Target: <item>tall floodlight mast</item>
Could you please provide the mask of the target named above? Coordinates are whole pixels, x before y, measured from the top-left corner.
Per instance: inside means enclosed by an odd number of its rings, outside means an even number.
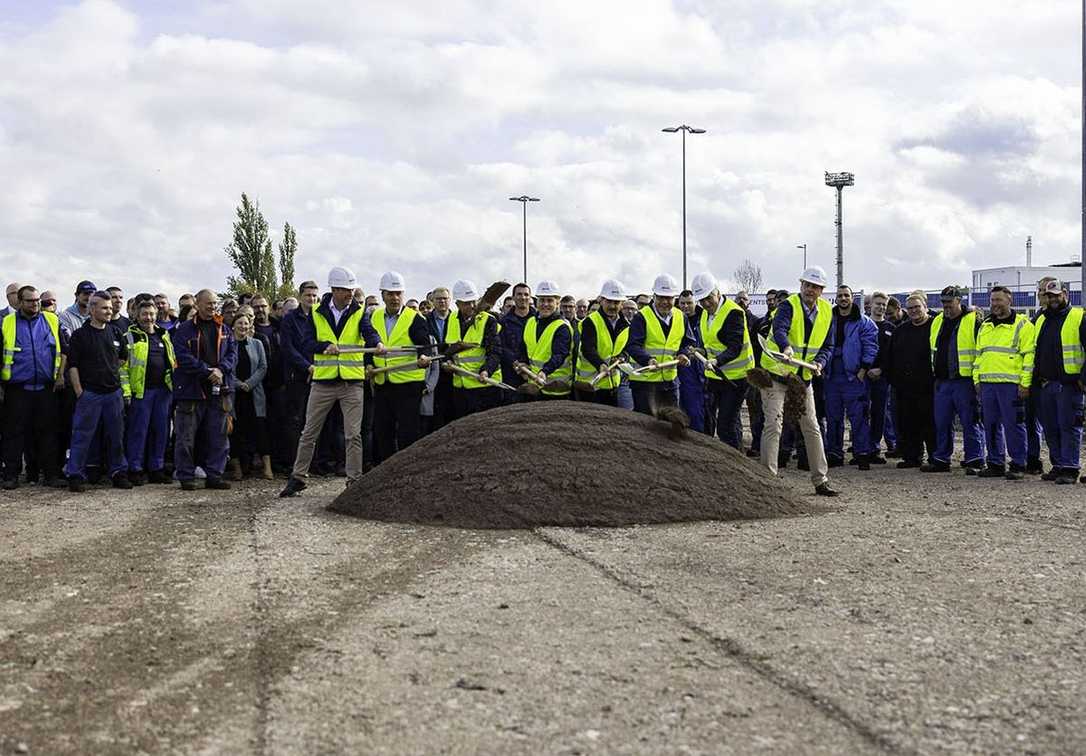
[[[841,286],[844,282],[843,255],[843,229],[842,206],[842,195],[844,186],[854,186],[854,174],[850,172],[839,172],[835,173],[825,172],[825,184],[836,189],[836,217],[835,221],[836,229],[836,271],[837,285]]]

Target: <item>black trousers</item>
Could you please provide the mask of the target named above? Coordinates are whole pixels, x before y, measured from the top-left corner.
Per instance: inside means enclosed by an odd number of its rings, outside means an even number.
[[[59,468],[57,448],[57,427],[58,407],[60,398],[50,385],[38,391],[27,391],[20,385],[7,384],[5,388],[5,396],[3,408],[3,442],[4,479],[10,480],[17,479],[22,469],[23,454],[32,455],[48,479],[59,477]]]
[[[286,408],[286,386],[271,388],[265,384],[264,389],[266,400],[266,424],[269,429],[280,429],[285,427],[287,413]],[[276,467],[281,469],[286,467],[288,463],[288,454],[296,453],[297,443],[291,453],[287,451],[287,444],[279,443],[269,447],[273,463]]]
[[[427,426],[426,433],[434,431],[452,422],[462,416],[459,412],[453,384],[453,376],[445,371],[440,371],[438,381],[434,390],[433,416]]]
[[[478,412],[489,410],[499,405],[501,400],[499,393],[502,390],[496,387],[487,386],[482,388],[453,388],[452,398],[454,409],[455,418],[459,419]]]
[[[420,405],[424,384],[421,380],[405,383],[395,384],[388,382],[374,386],[374,465],[379,464],[397,452],[408,447],[418,439],[420,430]]]
[[[256,454],[262,457],[271,453],[267,429],[267,419],[256,415],[254,399],[250,393],[240,391],[235,395],[234,402],[236,419],[230,445],[230,458],[240,460],[243,470],[248,470],[253,455]]]
[[[374,425],[374,390],[372,381],[366,380],[363,385],[364,398],[362,424],[363,464],[363,470],[367,471],[372,468],[374,455],[373,429]]]
[[[915,462],[924,462],[924,447],[927,446],[927,459],[931,461],[935,452],[936,437],[934,419],[934,394],[917,392],[905,390],[893,389],[894,395],[895,428],[898,434],[898,449],[904,461]]]
[[[576,388],[574,392],[577,401],[581,401],[594,403],[617,407],[617,391],[614,389],[597,389],[594,391],[583,391]]]
[[[665,407],[678,407],[677,388],[674,381],[631,381],[630,384],[635,411],[644,414],[655,416],[658,409]]]
[[[294,381],[286,384],[284,396],[285,421],[281,435],[277,437],[278,441],[272,445],[273,453],[275,448],[282,447],[286,467],[292,469],[297,452],[298,444],[304,426],[310,388],[310,383],[303,381]],[[322,429],[311,470],[328,473],[345,464],[345,450],[342,413],[337,404],[329,413]]]

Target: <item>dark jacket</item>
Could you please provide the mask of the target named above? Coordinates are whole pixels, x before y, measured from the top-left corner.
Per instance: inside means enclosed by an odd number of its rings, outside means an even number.
[[[303,350],[307,334],[312,328],[311,318],[299,307],[286,314],[281,322],[279,332],[283,366],[283,378],[285,383],[290,384],[309,381],[309,368],[313,361],[311,352],[307,353]]]
[[[517,316],[514,309],[500,319],[501,328],[500,337],[502,349],[502,356],[501,361],[503,382],[515,387],[523,383],[523,378],[513,369],[513,363],[518,360],[522,345],[524,328],[527,321],[537,315],[535,308],[530,308],[527,317]]]
[[[855,379],[856,375],[861,369],[866,370],[874,366],[878,351],[878,329],[873,321],[861,312],[860,308],[854,305],[847,316],[842,317],[835,306],[831,327],[835,344],[833,356],[829,364],[830,369],[825,371],[826,377]],[[843,370],[843,375],[835,375],[838,369]]]
[[[875,360],[873,367],[880,368],[884,368],[884,355],[889,346],[891,337],[897,325],[887,319],[880,321],[872,321],[878,330],[878,355]]]
[[[929,395],[934,393],[934,374],[932,368],[930,345],[930,334],[933,320],[929,317],[923,324],[918,326],[907,320],[893,330],[886,349],[880,360],[884,376],[896,390],[916,395]]]
[[[280,331],[281,323],[278,318],[270,318],[268,327],[254,323],[255,335],[261,339],[265,347],[267,366],[267,371],[263,384],[269,389],[275,389],[283,385],[284,379],[284,365]]]
[[[211,397],[211,387],[208,378],[212,368],[199,359],[201,344],[201,332],[195,319],[189,319],[178,324],[171,332],[171,340],[174,348],[177,365],[173,372],[173,396],[176,401],[198,401]],[[220,391],[227,394],[231,389],[237,358],[237,347],[231,329],[224,324],[220,316],[215,316],[217,339],[218,367],[225,377]]]

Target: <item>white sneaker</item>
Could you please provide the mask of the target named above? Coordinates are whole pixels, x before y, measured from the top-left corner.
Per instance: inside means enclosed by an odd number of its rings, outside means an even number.
[[[201,466],[196,466],[194,471],[194,475],[195,479],[206,479],[207,475],[205,471]]]

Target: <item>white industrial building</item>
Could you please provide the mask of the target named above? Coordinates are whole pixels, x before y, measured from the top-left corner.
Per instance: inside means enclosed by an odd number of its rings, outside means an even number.
[[[1078,262],[1046,266],[1010,266],[973,270],[971,289],[980,292],[985,291],[996,285],[1002,285],[1014,289],[1027,289],[1036,285],[1037,280],[1050,275],[1063,281],[1071,281],[1073,289],[1079,289],[1078,283],[1081,279],[1081,270]]]

